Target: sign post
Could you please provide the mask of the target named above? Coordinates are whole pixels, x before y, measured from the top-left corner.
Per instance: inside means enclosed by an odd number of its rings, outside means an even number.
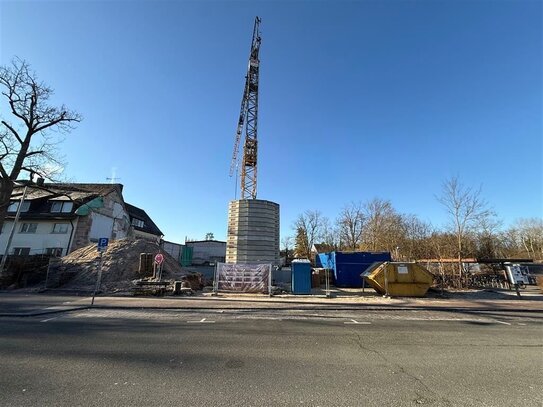
[[[102,271],[103,261],[103,254],[107,249],[108,244],[109,240],[108,238],[99,238],[98,242],[97,249],[100,254],[100,262],[97,276],[97,280],[95,288],[93,294],[91,304],[92,307],[94,304],[95,296],[99,289],[101,284]]]
[[[521,271],[519,264],[510,264],[506,265],[505,264],[506,274],[509,281],[514,287],[516,291],[517,297],[521,297],[520,291],[519,289],[520,283],[524,283],[524,278]]]
[[[164,258],[163,254],[159,253],[157,253],[154,258],[155,266],[156,264],[156,269],[155,278],[159,279],[157,280],[160,281],[161,281],[162,271],[162,266],[164,259]]]
[[[107,238],[99,238],[98,241],[97,249],[99,252],[103,252],[106,251],[109,241],[109,239]]]

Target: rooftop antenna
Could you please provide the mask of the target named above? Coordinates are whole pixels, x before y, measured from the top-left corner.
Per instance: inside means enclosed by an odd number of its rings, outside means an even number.
[[[111,172],[111,177],[106,177],[106,180],[110,181],[111,184],[113,184],[120,180],[120,178],[117,178],[116,175],[116,167],[112,167]]]

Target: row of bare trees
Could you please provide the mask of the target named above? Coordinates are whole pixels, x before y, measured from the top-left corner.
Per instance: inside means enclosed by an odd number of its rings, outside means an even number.
[[[445,226],[439,228],[413,214],[404,214],[396,210],[390,201],[377,198],[364,202],[352,202],[344,206],[333,223],[318,210],[308,210],[298,216],[293,225],[294,235],[294,255],[298,257],[311,258],[311,250],[314,243],[324,244],[327,250],[360,251],[390,251],[395,259],[404,261],[426,259],[454,259],[458,261],[460,275],[462,272],[461,261],[467,258],[530,258],[536,260],[543,260],[543,218],[520,219],[505,230],[496,215],[481,196],[481,190],[463,186],[457,178],[453,177],[444,182],[441,193],[436,199],[443,207],[447,214],[448,222]],[[283,239],[283,248],[289,249],[293,243],[290,237]]]

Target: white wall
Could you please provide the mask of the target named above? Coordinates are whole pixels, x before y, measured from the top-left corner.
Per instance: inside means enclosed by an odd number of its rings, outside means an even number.
[[[13,254],[13,248],[18,247],[30,247],[30,254],[44,254],[47,248],[56,247],[63,247],[63,255],[66,255],[69,244],[71,225],[69,221],[34,221],[26,220],[24,221],[19,221],[16,228],[10,248],[9,254]],[[9,235],[14,221],[6,220],[0,237],[0,255],[4,253]],[[37,223],[37,228],[35,233],[20,233],[20,228],[23,223]],[[53,227],[55,223],[62,223],[67,224],[67,232],[62,234],[58,233],[52,233]]]
[[[128,214],[124,210],[123,206],[116,202],[113,205],[113,214],[114,218],[113,229],[113,237],[116,239],[122,239],[127,237],[130,229],[129,225],[130,223]]]
[[[104,237],[110,239],[112,238],[113,224],[113,218],[94,212],[90,214],[92,221],[91,229],[89,233],[89,239],[93,240],[97,240]]]

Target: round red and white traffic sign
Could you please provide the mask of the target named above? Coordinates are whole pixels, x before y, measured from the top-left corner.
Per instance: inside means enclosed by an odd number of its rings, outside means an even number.
[[[160,253],[159,253],[155,255],[154,260],[156,263],[160,265],[164,260],[164,256]]]

